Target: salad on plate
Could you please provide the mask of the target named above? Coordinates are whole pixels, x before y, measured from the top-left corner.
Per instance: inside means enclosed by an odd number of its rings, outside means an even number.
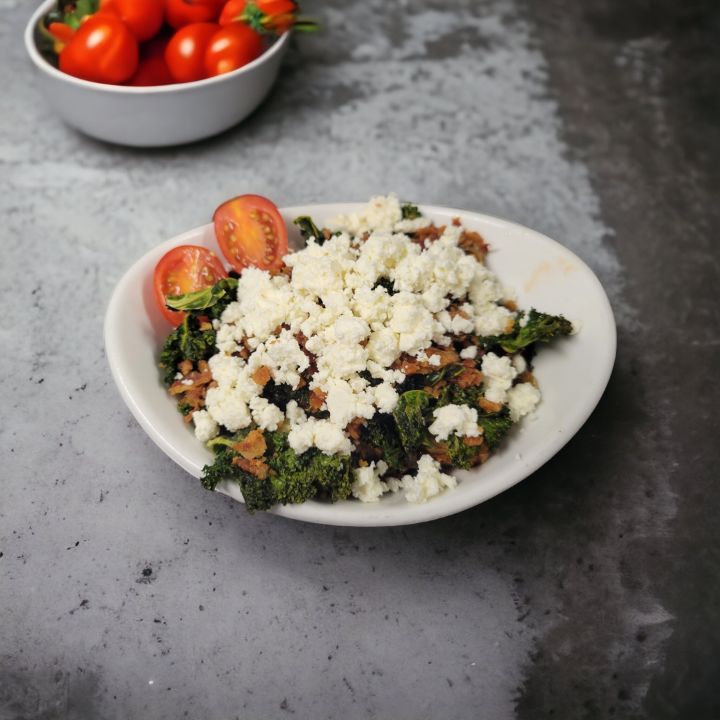
[[[224,479],[237,481],[250,514],[280,504],[351,499],[371,504],[387,493],[402,493],[410,503],[422,503],[457,486],[451,468],[469,469],[488,460],[514,425],[533,415],[541,397],[531,361],[539,344],[574,332],[573,324],[562,316],[517,308],[512,290],[502,287],[483,261],[489,249],[480,234],[467,229],[457,219],[439,228],[412,204],[402,204],[394,194],[372,198],[361,211],[326,219],[300,217],[295,220],[306,242],[304,249],[289,253],[286,227],[276,207],[267,199],[248,194],[226,202],[215,211],[214,225],[220,251],[233,269],[228,272],[218,256],[207,248],[185,245],[170,250],[155,268],[154,287],[158,306],[175,329],[167,339],[159,361],[164,381],[186,423],[193,423],[196,438],[214,451],[215,461],[203,469],[202,485],[212,491]]]

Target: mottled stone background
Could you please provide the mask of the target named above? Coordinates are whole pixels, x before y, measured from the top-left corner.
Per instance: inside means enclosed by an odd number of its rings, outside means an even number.
[[[97,143],[62,125],[39,97],[20,37],[36,1],[0,0],[0,169],[2,221],[0,264],[0,374],[4,401],[0,437],[0,720],[105,720],[131,718],[362,718],[403,719],[720,718],[720,492],[718,482],[719,232],[720,7],[710,0],[541,0],[308,2],[305,10],[323,19],[327,33],[295,40],[279,82],[266,103],[244,124],[213,140],[175,150],[135,151]],[[116,282],[137,258],[164,239],[206,222],[217,204],[231,195],[256,191],[282,204],[365,198],[391,190],[416,201],[461,206],[507,217],[545,232],[581,255],[605,283],[619,322],[619,361],[597,412],[563,451],[532,477],[490,502],[443,521],[395,529],[344,529],[307,525],[268,515],[252,516],[226,497],[207,493],[152,444],[122,403],[103,356],[103,313]]]

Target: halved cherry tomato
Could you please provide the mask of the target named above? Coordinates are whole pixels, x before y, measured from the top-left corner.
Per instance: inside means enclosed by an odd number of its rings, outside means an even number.
[[[159,32],[163,24],[164,16],[164,7],[163,0],[101,0],[100,7],[100,12],[109,12],[118,16],[125,24],[137,40],[141,42],[151,39]]]
[[[100,83],[119,84],[131,78],[137,69],[139,60],[138,43],[132,34],[121,20],[113,14],[98,13],[87,18],[82,24],[59,55],[59,70],[78,78]]]
[[[184,245],[170,250],[158,263],[154,272],[154,293],[157,304],[164,317],[175,327],[182,323],[186,313],[169,309],[164,302],[167,295],[179,295],[198,291],[214,285],[222,278],[227,278],[228,274],[220,260],[214,252],[200,246]]]
[[[211,77],[231,72],[253,61],[262,54],[263,46],[263,40],[261,36],[244,23],[231,23],[214,34],[205,52],[204,63],[206,75]]]
[[[164,0],[166,20],[171,27],[178,29],[194,23],[212,22],[216,21],[219,16],[223,6],[223,0]]]
[[[204,62],[205,52],[212,38],[219,29],[219,26],[213,23],[195,23],[184,27],[177,31],[168,44],[165,54],[165,58],[172,77],[179,83],[191,82],[204,79],[206,75]]]
[[[257,195],[243,195],[228,201],[219,206],[213,216],[216,237],[222,253],[237,272],[248,266],[253,266],[264,270],[281,267],[283,263],[282,259],[288,252],[288,240],[285,224],[277,208],[271,201]]]

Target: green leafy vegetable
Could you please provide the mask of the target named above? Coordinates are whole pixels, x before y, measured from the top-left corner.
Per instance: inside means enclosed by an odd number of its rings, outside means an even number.
[[[435,400],[430,394],[420,390],[412,390],[402,394],[393,413],[397,423],[398,431],[403,446],[407,454],[412,454],[421,446],[429,444],[430,440],[427,429],[431,416],[430,409]]]
[[[299,456],[287,443],[287,435],[280,432],[264,432],[267,448],[265,460],[270,469],[268,476],[263,480],[233,464],[231,460],[238,455],[231,446],[248,436],[249,427],[235,434],[232,438],[220,437],[208,443],[217,456],[214,464],[203,469],[202,485],[207,489],[214,490],[220,481],[227,478],[233,478],[239,483],[248,512],[252,514],[259,510],[266,510],[274,505],[302,503],[319,494],[332,502],[346,498],[350,494],[354,476],[349,456],[328,456],[316,448],[311,448]]]
[[[527,323],[521,327],[520,321],[524,316],[524,312],[519,313],[514,323],[513,331],[505,335],[479,338],[481,346],[486,350],[498,346],[507,353],[513,353],[536,342],[547,342],[554,337],[572,334],[572,323],[562,316],[554,316],[531,309],[528,315]]]
[[[192,313],[188,313],[182,324],[178,326],[168,338],[163,349],[160,359],[160,367],[165,369],[164,378],[165,385],[172,386],[178,364],[187,359],[195,363],[201,360],[206,359],[215,353],[215,331],[211,329],[201,330],[199,321]]]
[[[446,441],[447,450],[447,454],[451,461],[453,466],[469,470],[472,466],[472,459],[477,453],[478,447],[467,446],[462,437],[451,434]]]
[[[320,245],[324,243],[326,238],[324,236],[317,227],[309,216],[300,216],[293,221],[293,224],[298,225],[302,236],[306,241],[312,238]]]
[[[407,459],[394,416],[390,414],[377,412],[361,430],[361,441],[373,447],[381,448],[383,455],[383,460],[391,467],[398,470],[404,469]]]
[[[410,204],[406,204],[402,206],[402,215],[403,219],[415,219],[421,216],[421,214],[417,206]]]
[[[177,403],[177,407],[180,412],[185,416],[186,416],[195,409],[192,405],[185,403]]]
[[[234,301],[237,292],[238,280],[233,278],[223,278],[212,287],[178,296],[172,295],[166,295],[166,303],[169,308],[180,311],[209,310],[213,311],[201,314],[218,319],[229,303]]]
[[[510,417],[510,412],[506,406],[498,413],[478,417],[478,425],[483,426],[484,437],[489,449],[493,452],[499,445],[501,440],[509,431],[513,423]]]

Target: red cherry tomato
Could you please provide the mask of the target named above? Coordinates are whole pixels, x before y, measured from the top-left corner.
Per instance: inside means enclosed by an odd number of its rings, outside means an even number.
[[[150,58],[141,59],[136,73],[125,85],[136,87],[143,87],[167,85],[174,84],[175,82],[163,57],[148,57]]]
[[[222,9],[223,4],[223,0],[164,0],[165,4],[165,14],[167,23],[172,27],[178,29],[194,23],[213,22],[217,20]]]
[[[223,27],[237,21],[237,19],[242,15],[248,0],[228,0],[225,4],[220,15],[218,22],[221,27]]]
[[[203,247],[188,245],[183,245],[170,250],[158,263],[154,272],[154,293],[157,304],[164,317],[175,327],[182,323],[186,313],[169,309],[164,302],[167,295],[179,295],[198,291],[214,285],[222,278],[227,278],[228,274],[220,260],[215,253]]]
[[[243,195],[228,201],[219,206],[213,216],[216,237],[222,253],[237,272],[248,266],[253,266],[264,270],[282,267],[282,258],[287,254],[288,242],[286,227],[277,207],[270,201],[262,197],[254,195]]]
[[[184,27],[177,31],[168,44],[165,54],[165,58],[172,77],[179,83],[191,82],[204,79],[206,75],[204,62],[205,52],[212,38],[220,27],[213,23],[195,23]]]
[[[253,4],[263,13],[268,17],[273,18],[281,16],[290,15],[297,12],[299,6],[292,0],[254,0]],[[222,26],[238,21],[246,7],[248,0],[228,0],[223,7],[218,23]]]
[[[136,73],[125,85],[140,87],[166,85],[175,83],[165,60],[165,51],[171,37],[162,33],[151,40],[140,45],[140,63]]]
[[[138,42],[149,40],[159,32],[163,24],[164,16],[164,9],[163,0],[101,0],[100,11],[113,13],[123,21]]]
[[[204,65],[207,76],[211,77],[227,73],[237,69],[253,61],[262,54],[263,46],[263,40],[261,36],[244,23],[231,23],[214,34],[205,52]]]
[[[137,41],[121,20],[112,14],[98,13],[85,20],[59,55],[59,69],[72,76],[82,79],[100,83],[119,84],[131,78],[137,69],[139,60]]]

